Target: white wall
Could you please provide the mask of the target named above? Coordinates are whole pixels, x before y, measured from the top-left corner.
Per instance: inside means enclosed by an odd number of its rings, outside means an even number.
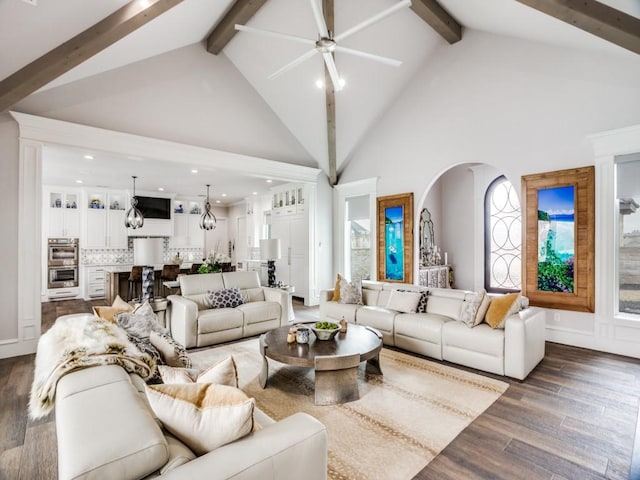
[[[17,291],[18,261],[17,257],[18,245],[18,177],[19,166],[18,157],[18,129],[16,123],[6,114],[0,114],[0,189],[3,198],[0,210],[0,265],[2,265],[2,275],[0,275],[0,322],[0,345],[18,338],[18,308]],[[41,279],[32,279],[38,283]]]
[[[594,154],[586,135],[640,123],[640,57],[614,57],[508,38],[466,29],[462,42],[441,49],[415,78],[413,82],[377,125],[372,129],[341,175],[340,182],[348,182],[369,177],[373,171],[379,176],[378,195],[386,195],[410,191],[415,192],[416,216],[430,186],[444,171],[455,165],[472,162],[489,164],[506,175],[519,193],[521,175],[594,164]],[[594,337],[595,319],[593,314],[559,311],[548,311],[548,337],[579,345],[638,355],[637,343],[628,344]],[[457,248],[475,249],[474,240],[479,238],[477,232]]]
[[[111,71],[32,95],[14,106],[12,110],[98,127],[280,161],[315,167],[315,161],[286,128],[262,99],[224,55],[211,55],[198,43]]]

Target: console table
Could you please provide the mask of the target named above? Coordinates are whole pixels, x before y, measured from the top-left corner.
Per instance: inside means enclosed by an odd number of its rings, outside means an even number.
[[[433,266],[419,267],[419,285],[434,288],[451,288],[450,281],[450,271],[451,269],[449,265],[435,265]]]

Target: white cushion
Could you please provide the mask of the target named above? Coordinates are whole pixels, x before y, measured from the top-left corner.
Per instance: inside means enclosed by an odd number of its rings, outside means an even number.
[[[210,367],[202,371],[196,369],[184,368],[178,368],[167,366],[159,365],[158,368],[164,384],[193,383],[210,383],[238,387],[237,367],[232,356],[228,357],[216,363]]]
[[[197,455],[201,455],[249,434],[253,429],[253,420],[254,400],[249,398],[239,389],[222,385],[193,383],[195,384],[179,384],[149,385],[146,390],[150,405],[165,428],[190,448]]]
[[[419,302],[422,295],[421,292],[416,292],[392,290],[388,301],[386,307],[391,310],[394,310],[405,313],[415,313]]]

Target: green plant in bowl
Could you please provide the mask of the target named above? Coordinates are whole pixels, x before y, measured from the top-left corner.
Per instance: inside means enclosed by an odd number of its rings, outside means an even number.
[[[322,321],[320,322],[316,322],[311,328],[311,329],[319,340],[331,340],[340,329],[340,327],[337,323]]]

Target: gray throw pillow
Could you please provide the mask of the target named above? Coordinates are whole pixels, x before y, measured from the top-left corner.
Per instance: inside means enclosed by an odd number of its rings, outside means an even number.
[[[353,282],[349,282],[345,279],[341,277],[340,284],[340,296],[339,303],[346,304],[354,304],[361,305],[363,304],[362,297],[362,289],[361,280],[359,279]]]
[[[207,292],[207,300],[211,307],[212,308],[234,308],[244,303],[243,297],[238,287],[231,287],[233,288],[210,291]]]

